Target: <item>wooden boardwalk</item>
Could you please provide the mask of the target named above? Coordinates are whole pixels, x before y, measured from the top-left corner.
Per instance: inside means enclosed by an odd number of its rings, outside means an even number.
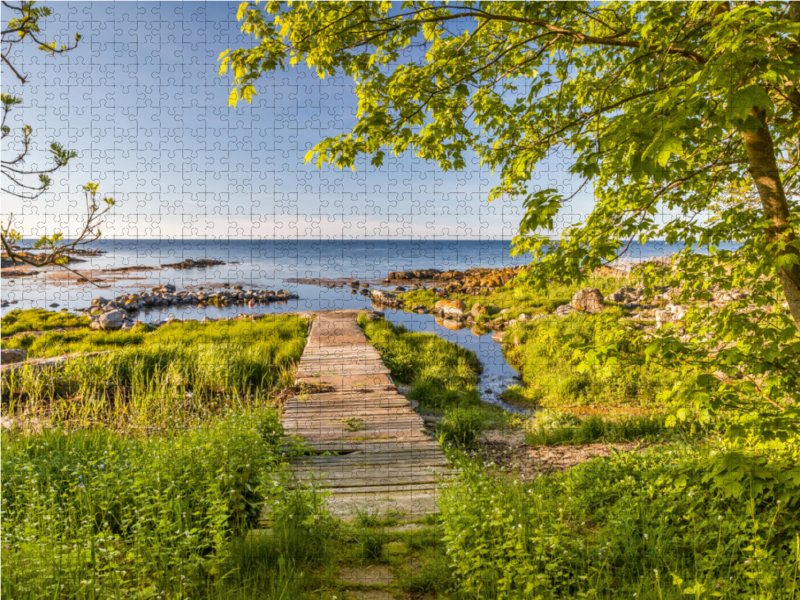
[[[423,420],[411,408],[405,397],[398,393],[380,356],[356,323],[357,311],[333,311],[319,314],[314,320],[298,370],[297,383],[319,386],[319,393],[310,392],[292,398],[284,405],[283,422],[287,434],[301,436],[318,454],[295,461],[294,471],[299,481],[306,482],[313,478],[332,492],[328,504],[332,513],[345,519],[360,511],[376,514],[402,513],[407,518],[414,518],[436,511],[436,484],[447,470],[447,461],[438,443],[425,434]]]

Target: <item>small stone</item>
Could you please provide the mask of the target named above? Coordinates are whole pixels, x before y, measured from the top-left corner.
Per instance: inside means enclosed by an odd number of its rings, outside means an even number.
[[[52,308],[56,308],[60,306],[60,304],[58,303],[51,303],[49,306]]]
[[[27,358],[27,351],[23,349],[2,349],[0,352],[0,364],[8,364],[24,362]]]

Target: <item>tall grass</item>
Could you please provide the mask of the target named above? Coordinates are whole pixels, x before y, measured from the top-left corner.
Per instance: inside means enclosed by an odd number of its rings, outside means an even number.
[[[2,595],[7,598],[191,597],[209,583],[224,577],[231,554],[230,541],[242,538],[254,525],[263,505],[284,500],[280,464],[281,432],[274,409],[227,415],[211,423],[164,435],[134,438],[96,428],[69,432],[47,429],[33,436],[16,431],[2,433],[2,565]]]
[[[667,427],[667,414],[659,412],[644,414],[612,414],[604,415],[596,414],[581,416],[567,412],[546,410],[538,412],[530,424],[526,438],[528,444],[542,446],[575,445],[598,443],[622,443],[642,440],[650,442],[663,441],[670,438],[687,440],[698,435],[707,435],[714,430],[711,424],[702,425],[696,422],[680,422],[671,427]]]
[[[73,350],[93,351],[113,345],[118,351],[105,355],[75,359],[54,368],[36,369],[29,366],[15,373],[3,373],[3,412],[8,415],[28,418],[35,417],[53,422],[95,423],[99,421],[121,428],[165,427],[214,415],[226,408],[242,409],[263,403],[273,387],[291,385],[293,366],[302,354],[306,333],[306,321],[293,316],[266,317],[256,322],[229,321],[209,324],[177,323],[165,326],[151,333],[136,331],[109,335],[104,332],[81,332],[78,340],[72,332],[46,334],[44,343],[53,344],[56,337]]]

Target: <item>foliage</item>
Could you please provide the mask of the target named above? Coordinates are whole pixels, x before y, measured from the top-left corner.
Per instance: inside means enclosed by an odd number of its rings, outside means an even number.
[[[85,316],[77,316],[64,311],[60,312],[51,311],[40,308],[20,309],[12,310],[4,316],[0,322],[2,329],[2,338],[28,331],[34,332],[45,331],[58,328],[77,327],[88,327],[90,320]]]
[[[362,315],[359,319],[359,325],[363,328],[366,335],[379,351],[395,382],[401,384],[409,384],[422,380],[430,382],[440,389],[461,390],[474,387],[482,368],[475,353],[450,343],[434,334],[412,333],[401,324],[396,326],[385,320],[371,321]]]
[[[478,407],[469,407],[455,406],[445,411],[444,418],[437,426],[437,432],[440,442],[444,446],[452,445],[460,449],[468,449],[473,448],[477,445],[478,439],[485,425],[483,412]]]
[[[785,472],[796,473],[797,456],[785,450],[765,460],[748,453],[739,494],[733,495],[724,481],[708,475],[735,455],[718,449],[708,453],[677,446],[624,454],[589,461],[560,474],[539,477],[525,482],[468,460],[462,463],[459,483],[444,489],[441,504],[444,534],[451,565],[468,595],[484,598],[634,597],[648,599],[700,597],[750,598],[754,597],[793,598],[800,583],[800,548],[795,524],[800,516],[798,478]]]
[[[796,74],[800,67],[800,4],[773,1],[758,3],[549,2],[359,3],[267,3],[265,12],[254,3],[242,3],[237,16],[255,43],[221,54],[221,71],[233,70],[231,104],[252,98],[261,73],[304,63],[320,77],[342,76],[354,79],[359,111],[351,131],[319,142],[306,159],[351,168],[362,155],[380,168],[387,154],[411,152],[445,170],[466,168],[474,156],[500,176],[488,199],[504,196],[521,199],[524,210],[514,250],[533,253],[534,261],[524,277],[541,289],[552,279],[582,281],[600,265],[623,254],[632,241],[662,240],[683,246],[682,263],[668,277],[688,295],[738,287],[750,290],[752,309],[744,316],[734,305],[711,316],[692,306],[685,336],[659,335],[653,350],[662,364],[682,372],[672,398],[684,406],[688,399],[706,411],[736,404],[744,418],[728,432],[738,436],[752,430],[790,435],[800,424],[797,362],[800,319],[800,208],[797,204],[799,173],[800,95]],[[570,162],[566,190],[542,189],[536,168],[556,153]],[[592,188],[595,204],[590,216],[563,227],[560,214],[583,186]],[[612,343],[587,356],[587,362],[619,360]],[[730,201],[742,192],[758,194],[759,205]],[[648,288],[662,276],[651,270],[643,274]],[[734,239],[740,243],[734,251],[721,249]],[[561,228],[558,243],[550,237]]]
[[[556,407],[576,405],[636,405],[650,407],[656,402],[658,393],[668,388],[677,380],[674,374],[647,361],[644,352],[645,346],[633,332],[631,327],[627,327],[628,336],[613,337],[615,330],[608,326],[609,321],[620,319],[625,313],[620,308],[608,308],[602,316],[573,313],[565,317],[551,317],[524,324],[520,323],[507,332],[504,342],[507,357],[511,363],[517,366],[528,388],[525,395],[543,406]],[[611,361],[589,366],[585,365],[585,357],[614,339],[616,363]]]
[[[205,587],[206,581],[222,578],[230,555],[230,539],[240,538],[253,527],[264,502],[281,502],[285,493],[280,480],[280,439],[264,439],[258,432],[266,427],[262,421],[278,422],[274,410],[228,415],[218,421],[168,435],[136,439],[94,429],[66,432],[50,429],[31,436],[16,432],[2,433],[3,595],[16,598],[70,597],[77,598],[126,597],[166,593],[171,597],[190,597]]]
[[[168,324],[149,334],[144,327],[127,332],[98,332],[86,330],[48,333],[36,338],[29,336],[14,339],[4,346],[15,344],[28,348],[32,355],[110,349],[116,350],[106,355],[76,358],[49,370],[26,367],[14,373],[3,373],[4,413],[34,415],[52,421],[91,422],[100,421],[123,430],[197,421],[216,414],[225,408],[244,408],[264,402],[275,386],[285,387],[292,384],[291,370],[302,354],[306,335],[306,321],[295,316],[270,316],[254,322],[228,321],[205,324],[190,322]]]

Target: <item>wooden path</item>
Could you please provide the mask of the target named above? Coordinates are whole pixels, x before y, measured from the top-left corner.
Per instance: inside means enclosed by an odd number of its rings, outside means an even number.
[[[328,504],[332,513],[345,519],[361,511],[376,514],[401,513],[411,519],[436,511],[436,485],[447,468],[447,461],[438,443],[425,434],[423,420],[411,408],[405,397],[398,393],[380,356],[356,323],[357,311],[334,311],[319,314],[314,320],[298,370],[297,383],[320,386],[321,392],[302,394],[287,401],[283,411],[283,423],[287,433],[301,436],[318,454],[295,461],[294,471],[299,481],[308,482],[312,477],[332,492]]]

